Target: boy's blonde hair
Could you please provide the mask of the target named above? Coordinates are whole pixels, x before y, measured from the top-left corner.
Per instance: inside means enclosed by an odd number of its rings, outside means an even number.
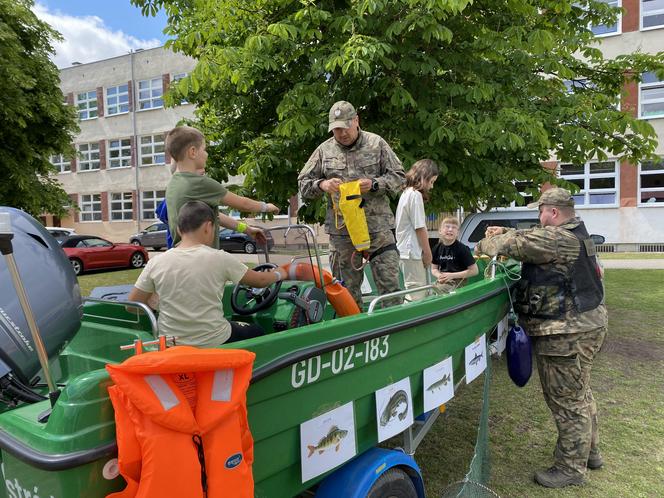
[[[187,149],[192,146],[196,147],[200,147],[203,145],[205,138],[201,131],[195,128],[187,126],[179,126],[169,131],[165,139],[165,147],[168,154],[176,161],[180,161],[184,159]]]
[[[451,224],[456,226],[458,229],[459,225],[459,220],[455,217],[445,217],[441,222],[439,229],[439,231],[442,231],[442,227],[447,224]]]

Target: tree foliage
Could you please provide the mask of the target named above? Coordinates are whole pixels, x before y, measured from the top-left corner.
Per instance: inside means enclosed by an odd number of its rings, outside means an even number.
[[[51,41],[60,37],[48,24],[37,19],[31,9],[33,2],[29,0],[0,0],[0,58],[4,75],[0,79],[0,121],[3,125],[0,140],[0,204],[20,208],[36,216],[44,212],[60,215],[65,213],[63,206],[70,203],[68,196],[57,181],[50,175],[56,171],[50,162],[50,155],[60,153],[72,154],[72,138],[77,129],[73,108],[63,105],[63,95],[59,87],[59,72],[48,56],[53,52]]]
[[[582,163],[594,157],[626,157],[635,162],[653,153],[657,137],[650,125],[616,109],[616,102],[626,81],[638,80],[643,72],[655,70],[664,77],[662,55],[635,53],[606,60],[588,26],[615,23],[617,9],[597,0],[186,0],[132,0],[146,15],[164,7],[169,19],[167,33],[173,37],[169,47],[199,59],[196,69],[176,87],[171,103],[183,97],[197,105],[197,122],[214,144],[219,172],[245,175],[252,195],[282,203],[297,190],[296,175],[316,146],[329,136],[326,129],[328,108],[337,100],[348,100],[358,108],[362,128],[378,133],[389,142],[407,167],[419,158],[429,157],[443,167],[428,209],[501,205],[521,199],[513,182],[531,182],[533,191],[546,181],[560,182],[540,164],[554,154],[560,161]],[[316,208],[312,205],[304,213],[311,219]]]

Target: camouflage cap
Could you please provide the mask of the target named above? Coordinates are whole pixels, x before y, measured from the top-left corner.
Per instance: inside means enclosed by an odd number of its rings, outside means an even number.
[[[328,132],[336,128],[349,128],[351,125],[351,120],[357,116],[357,112],[351,103],[344,101],[337,101],[331,108],[329,112],[329,121]]]
[[[574,207],[575,203],[574,199],[571,194],[567,189],[556,187],[549,189],[542,193],[538,201],[530,203],[526,206],[530,209],[538,208],[541,205]]]

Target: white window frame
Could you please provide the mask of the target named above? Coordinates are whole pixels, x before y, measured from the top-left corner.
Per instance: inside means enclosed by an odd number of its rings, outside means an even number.
[[[651,119],[655,119],[664,117],[664,109],[660,114],[646,115],[643,114],[642,106],[646,103],[653,104],[664,103],[664,97],[653,99],[646,102],[643,96],[643,90],[646,90],[661,87],[664,93],[664,80],[659,80],[657,81],[644,83],[643,81],[639,83],[638,104],[638,118],[646,120]],[[642,79],[645,79],[647,73],[643,73]]]
[[[658,174],[664,176],[664,159],[660,159],[659,167],[661,168],[655,170],[643,171],[641,162],[639,163],[638,172],[638,183],[637,200],[639,207],[664,207],[664,202],[655,202],[653,203],[641,201],[643,192],[662,192],[664,195],[664,187],[653,187],[643,188],[641,182],[643,176],[654,175]]]
[[[614,31],[604,33],[600,34],[595,34],[595,38],[601,38],[614,36],[622,34],[622,11],[618,17],[616,24],[616,30]],[[615,4],[616,7],[622,7],[622,0],[599,0],[604,3],[609,4]],[[600,26],[607,26],[603,24],[598,26],[591,25],[590,28],[591,30]]]
[[[79,156],[77,171],[80,172],[96,171],[100,170],[100,157],[99,142],[89,142],[87,143],[82,143],[77,145],[78,156]],[[96,159],[94,158],[96,153]]]
[[[58,174],[71,173],[71,160],[65,158],[63,154],[57,154],[51,156],[50,161],[57,170],[58,168]]]
[[[664,23],[652,26],[644,27],[644,17],[647,17],[660,15],[664,15],[664,6],[660,9],[656,9],[647,13],[644,8],[644,0],[640,0],[639,4],[640,20],[640,30],[644,31],[664,28]]]
[[[131,149],[131,140],[128,138],[121,138],[117,139],[112,139],[107,141],[107,164],[109,169],[118,169],[131,167],[131,158],[132,154]],[[117,153],[118,153],[117,157],[112,157],[112,153]],[[114,146],[114,142],[118,144]]]
[[[159,134],[139,136],[139,152],[140,166],[165,165],[165,133]],[[163,156],[163,160],[159,161],[159,156]],[[149,139],[149,142],[144,141],[144,139]]]
[[[156,210],[160,202],[165,199],[165,190],[150,190],[148,191],[141,191],[140,196],[140,212],[141,220],[147,221],[154,220],[159,220],[156,214]],[[151,203],[151,208],[149,205],[146,209],[146,203]]]
[[[81,92],[75,94],[75,104],[80,121],[95,119],[98,117],[98,110],[97,93],[95,89],[90,91]]]
[[[124,84],[106,88],[106,116],[111,116],[125,114],[129,112],[129,87],[128,82]],[[126,96],[126,100],[122,101],[120,100]],[[113,94],[109,93],[114,90]],[[126,107],[126,111],[122,109]]]
[[[620,198],[619,183],[620,162],[615,159],[608,159],[604,161],[596,160],[589,161],[584,164],[583,173],[562,175],[562,165],[570,163],[561,163],[558,167],[558,177],[568,180],[583,180],[583,188],[577,193],[573,194],[576,202],[575,208],[595,208],[618,207]],[[590,165],[604,162],[613,162],[615,167],[613,173],[590,173]],[[605,178],[614,178],[614,188],[591,189],[590,184],[591,180],[596,179],[601,179]],[[590,199],[591,194],[615,194],[615,199],[613,203],[591,204]],[[583,202],[579,201],[579,196],[583,196]]]
[[[181,72],[183,73],[175,73],[171,75],[171,84],[177,83],[179,81],[187,77],[189,73],[185,72]],[[190,102],[183,98],[180,102],[181,105],[190,104],[188,103]]]
[[[161,76],[145,80],[141,80],[137,82],[137,90],[136,94],[138,97],[136,110],[141,111],[153,109],[163,108],[163,81]]]
[[[79,202],[80,212],[79,214],[80,222],[85,223],[102,221],[102,207],[101,194],[79,194]]]
[[[131,191],[127,192],[110,192],[108,197],[109,203],[109,221],[114,222],[129,221],[133,221],[133,195]],[[121,216],[116,220],[115,215]],[[116,206],[114,208],[114,202]]]

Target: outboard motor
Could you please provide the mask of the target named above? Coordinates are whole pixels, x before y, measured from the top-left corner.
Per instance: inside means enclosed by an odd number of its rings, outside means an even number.
[[[13,237],[3,234],[3,255],[8,245],[13,251],[13,257],[37,327],[41,334],[44,350],[49,358],[58,353],[80,327],[82,312],[80,289],[74,272],[68,259],[56,240],[46,231],[44,227],[29,215],[17,209],[0,206],[0,214],[9,213]],[[12,274],[6,257],[0,257],[0,395],[5,402],[34,401],[44,398],[34,393],[29,387],[30,380],[39,372],[41,367],[38,355],[38,346],[34,340],[12,278]]]

